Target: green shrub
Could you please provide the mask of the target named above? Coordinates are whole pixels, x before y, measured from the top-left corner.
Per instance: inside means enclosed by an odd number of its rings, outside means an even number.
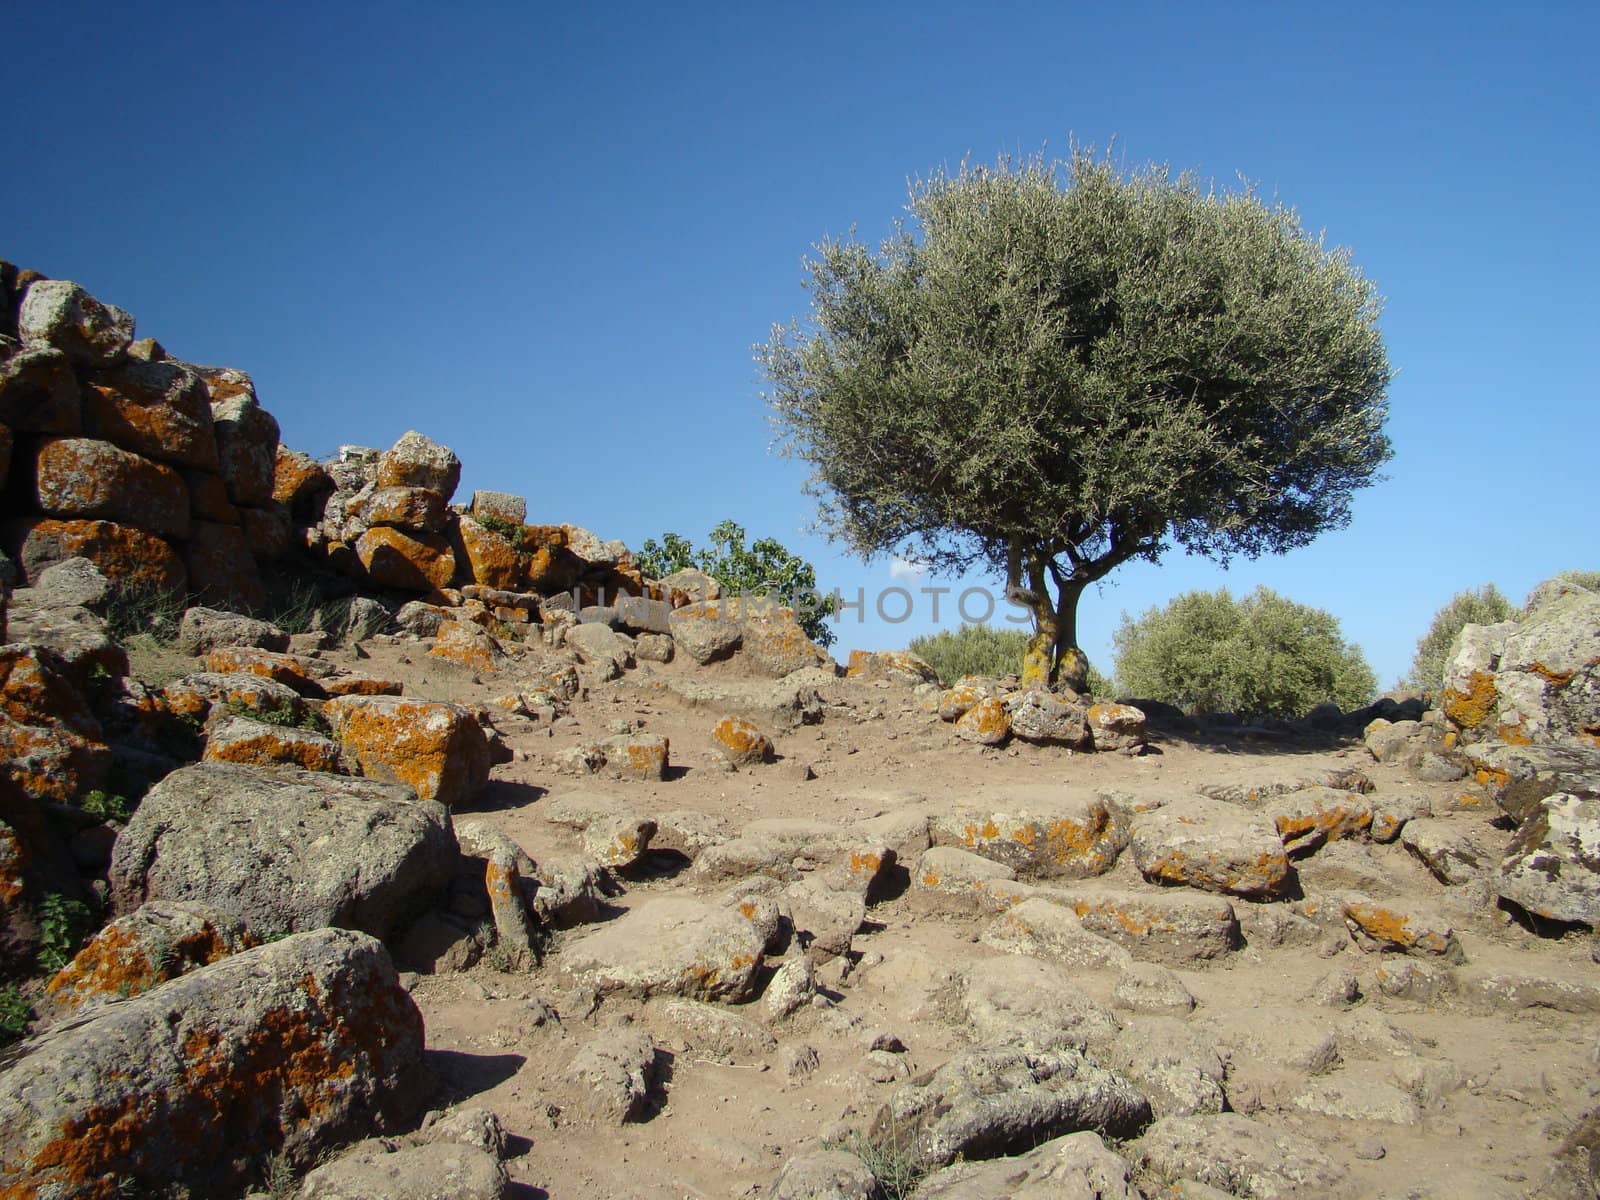
[[[964,675],[999,676],[1019,673],[1030,635],[1021,628],[998,628],[992,625],[967,623],[954,630],[945,630],[913,639],[907,649],[929,663],[937,672],[942,683],[949,687]]]
[[[496,515],[486,513],[474,518],[478,524],[502,537],[517,551],[524,549],[527,538],[527,529],[525,525]]]
[[[1160,700],[1197,713],[1233,712],[1286,717],[1301,716],[1319,703],[1331,701],[1347,712],[1370,701],[1377,681],[1358,648],[1343,641],[1337,620],[1325,611],[1301,605],[1262,587],[1238,601],[1226,590],[1185,593],[1161,609],[1152,608],[1135,621],[1125,613],[1114,638],[1117,649],[1115,676],[1120,689],[1130,696]]]
[[[897,1136],[887,1145],[876,1143],[860,1131],[853,1131],[843,1137],[823,1140],[823,1150],[842,1150],[855,1156],[863,1162],[877,1180],[884,1200],[910,1200],[929,1171],[915,1151],[910,1135]]]
[[[1560,571],[1557,578],[1571,582],[1589,590],[1600,592],[1600,571],[1582,570],[1575,570]]]
[[[284,728],[297,728],[331,737],[331,727],[321,714],[310,709],[298,707],[291,701],[286,700],[280,707],[257,709],[239,699],[227,701],[226,710],[229,714]]]
[[[1434,615],[1427,631],[1419,640],[1406,682],[1411,687],[1437,694],[1442,689],[1444,673],[1451,645],[1466,624],[1490,624],[1515,618],[1518,611],[1492,582],[1474,590],[1458,592]]]
[[[799,623],[809,639],[826,648],[836,640],[836,634],[825,619],[839,608],[835,597],[819,595],[814,567],[793,554],[773,538],[760,538],[747,547],[745,529],[732,520],[724,520],[710,531],[711,547],[697,551],[689,540],[668,531],[659,543],[647,538],[635,561],[646,577],[660,579],[686,568],[700,571],[718,581],[726,595],[764,596],[772,593],[794,609]]]
[[[91,923],[91,912],[85,904],[56,893],[45,895],[40,904],[39,917],[41,946],[38,957],[39,967],[53,974],[71,961]]]
[[[33,1015],[31,1008],[15,982],[0,983],[0,1047],[20,1038],[26,1033],[28,1024]]]
[[[79,807],[85,812],[103,821],[126,822],[131,814],[133,807],[125,796],[108,792],[101,789],[93,789],[79,800]]]

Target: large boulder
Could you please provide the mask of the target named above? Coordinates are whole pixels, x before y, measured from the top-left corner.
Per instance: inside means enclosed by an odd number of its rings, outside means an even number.
[[[452,451],[415,431],[408,431],[377,461],[376,487],[418,487],[440,492],[447,500],[454,494],[460,478],[461,463]]]
[[[190,506],[187,486],[177,469],[100,440],[85,438],[54,438],[40,443],[33,462],[31,503],[48,516],[65,519],[100,518],[129,524],[164,537],[181,540],[190,536]]]
[[[183,547],[184,562],[187,570],[190,592],[213,606],[256,610],[265,607],[266,593],[249,540],[240,526],[206,521],[194,521],[189,541]]]
[[[422,798],[450,806],[469,799],[487,782],[491,765],[489,746],[483,730],[471,711],[460,705],[394,696],[351,696],[330,699],[322,708],[336,738],[356,760],[367,777],[408,784]]]
[[[1288,1200],[1292,1197],[1331,1198],[1346,1195],[1343,1169],[1306,1137],[1290,1132],[1274,1129],[1235,1112],[1164,1118],[1153,1125],[1135,1146],[1139,1164],[1158,1181],[1193,1180],[1246,1200]]]
[[[271,503],[274,487],[279,429],[277,421],[257,401],[252,381],[244,373],[226,368],[199,368],[210,398],[214,434],[217,446],[219,470],[231,499],[236,505],[262,507]]]
[[[168,361],[143,362],[127,361],[113,370],[97,373],[89,379],[83,391],[86,432],[147,457],[209,472],[218,470],[219,463],[208,392],[199,376],[184,364]]]
[[[280,1153],[291,1167],[307,1168],[326,1151],[357,1136],[399,1130],[427,1096],[422,1020],[380,943],[357,931],[325,930],[300,934],[222,960],[23,1043],[0,1068],[0,1195],[114,1197],[129,1180],[141,1194],[169,1194],[180,1185],[196,1196],[238,1195],[248,1187],[261,1160]]]
[[[250,647],[277,652],[286,651],[289,646],[289,635],[268,622],[238,613],[195,605],[185,610],[180,620],[176,645],[183,653],[198,657],[220,647]]]
[[[151,900],[197,901],[241,917],[257,937],[335,926],[361,930],[382,938],[428,906],[451,882],[460,856],[447,812],[441,804],[418,800],[408,787],[287,768],[268,769],[209,761],[168,774],[147,795],[116,841],[108,877],[117,912],[126,913]]]
[[[1017,797],[1025,806],[1009,812],[973,809],[933,817],[930,825],[935,845],[958,847],[1009,866],[1022,878],[1079,878],[1101,874],[1111,869],[1128,840],[1128,823],[1121,810],[1100,796],[1068,793],[1064,790],[1032,789]]]
[[[14,433],[76,434],[82,431],[81,405],[77,380],[65,355],[50,346],[30,346],[0,362],[0,420]]]
[[[504,1167],[494,1154],[478,1146],[444,1141],[400,1148],[379,1138],[355,1145],[334,1160],[315,1168],[302,1180],[299,1189],[292,1193],[294,1200],[502,1200],[510,1186]]]
[[[113,363],[121,359],[133,337],[135,319],[123,310],[101,303],[76,283],[64,280],[37,279],[28,286],[18,314],[18,326],[23,342],[30,345],[46,344],[62,352],[77,366],[92,368]]]
[[[374,527],[361,534],[355,545],[355,554],[366,574],[375,584],[404,591],[429,592],[448,586],[456,573],[456,560],[450,541],[444,535],[419,532],[406,532],[390,527]]]
[[[110,753],[103,740],[103,731],[63,663],[53,652],[21,643],[0,644],[0,772],[32,796],[66,803],[103,782],[110,765]]]
[[[129,524],[97,519],[67,520],[45,517],[29,517],[7,521],[3,530],[4,545],[19,562],[24,577],[31,580],[46,567],[73,557],[88,557],[113,584],[143,593],[169,595],[180,594],[187,588],[188,576],[184,562],[174,547],[160,536]]]
[[[1600,794],[1557,793],[1542,800],[1517,831],[1494,885],[1498,894],[1526,911],[1542,918],[1600,928]]]

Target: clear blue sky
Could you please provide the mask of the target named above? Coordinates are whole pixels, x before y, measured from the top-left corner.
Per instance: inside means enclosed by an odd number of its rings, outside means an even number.
[[[1406,669],[1415,639],[1451,592],[1494,579],[1514,597],[1563,567],[1600,567],[1595,515],[1599,138],[1593,59],[1600,23],[1593,4],[1230,5],[950,4],[664,5],[46,4],[23,0],[7,7],[0,257],[87,285],[183,358],[249,370],[290,445],[323,456],[345,441],[384,446],[411,427],[453,447],[465,462],[463,485],[527,493],[531,520],[575,522],[634,545],[669,528],[697,538],[728,515],[812,558],[825,585],[873,589],[891,584],[887,561],[863,566],[809,532],[802,465],[775,459],[750,346],[803,307],[801,257],[825,234],[883,235],[904,204],[907,178],[959,160],[1114,140],[1128,162],[1164,161],[1228,181],[1245,174],[1353,253],[1387,298],[1383,327],[1393,365],[1389,480],[1360,494],[1351,525],[1298,553],[1220,569],[1179,555],[1122,570],[1083,603],[1082,640],[1102,666],[1118,619],[1196,587],[1271,587],[1335,613],[1387,684]],[[836,648],[896,646],[932,625],[926,603],[911,624],[847,623]]]

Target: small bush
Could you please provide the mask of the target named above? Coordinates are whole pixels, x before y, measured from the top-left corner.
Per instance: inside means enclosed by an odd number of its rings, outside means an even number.
[[[964,624],[955,630],[942,630],[935,634],[914,638],[907,649],[929,663],[937,672],[942,683],[949,687],[964,675],[1001,676],[1020,673],[1029,635],[1020,628],[999,628],[986,624]]]
[[[1568,570],[1559,573],[1557,578],[1571,582],[1588,590],[1600,592],[1600,571],[1582,570]]]
[[[39,917],[41,946],[38,957],[39,966],[45,971],[55,973],[71,961],[91,923],[91,913],[86,905],[56,893],[50,893],[40,903]]]
[[[1237,602],[1227,590],[1185,593],[1161,609],[1152,608],[1136,620],[1125,614],[1114,638],[1117,649],[1115,680],[1127,695],[1164,701],[1198,713],[1234,712],[1284,717],[1301,716],[1319,703],[1331,701],[1347,711],[1369,702],[1376,687],[1375,677],[1358,649],[1343,641],[1337,620],[1325,611],[1300,605],[1263,587]]]
[[[841,1138],[822,1141],[823,1150],[842,1150],[860,1158],[877,1180],[884,1200],[910,1200],[929,1171],[919,1160],[910,1144],[901,1144],[898,1138],[889,1145],[876,1144],[858,1130]]]
[[[227,702],[226,710],[229,714],[284,728],[297,728],[331,737],[331,728],[326,720],[320,713],[304,708],[298,710],[294,703],[286,700],[281,707],[256,709],[242,700],[234,699]]]
[[[79,807],[85,812],[103,821],[126,822],[131,814],[133,806],[125,796],[107,792],[101,789],[93,789],[79,800]]]
[[[1490,624],[1514,618],[1518,611],[1492,582],[1473,590],[1458,592],[1434,616],[1426,633],[1419,639],[1407,681],[1408,686],[1437,694],[1442,688],[1445,669],[1451,647],[1463,627],[1468,624]]]
[[[23,996],[15,982],[0,983],[0,1047],[22,1037],[27,1031],[27,1026],[33,1015],[31,1007]]]
[[[524,550],[527,540],[527,529],[525,525],[496,515],[486,513],[474,518],[478,524],[505,539],[516,551]]]

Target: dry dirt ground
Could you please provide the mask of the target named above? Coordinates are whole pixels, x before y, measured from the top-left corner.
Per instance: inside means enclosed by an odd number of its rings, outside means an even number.
[[[903,1077],[935,1066],[972,1040],[944,1003],[951,971],[1000,953],[977,941],[993,914],[929,910],[912,889],[894,889],[870,909],[849,955],[820,969],[824,999],[781,1021],[768,1021],[759,1003],[731,1008],[770,1029],[774,1045],[706,1046],[659,1016],[659,1007],[610,997],[597,1005],[563,973],[563,952],[586,928],[555,932],[536,971],[511,975],[481,964],[464,973],[406,977],[426,1020],[428,1047],[450,1100],[491,1108],[513,1137],[513,1195],[571,1200],[602,1197],[715,1198],[768,1195],[783,1160],[866,1122]],[[1293,905],[1234,902],[1247,943],[1221,959],[1173,967],[1198,1003],[1185,1023],[1225,1053],[1229,1106],[1273,1127],[1306,1135],[1347,1170],[1352,1195],[1381,1197],[1522,1197],[1534,1186],[1571,1121],[1597,1101],[1597,1017],[1591,1012],[1390,997],[1378,989],[1375,968],[1393,957],[1361,950],[1340,926],[1287,916]],[[1485,814],[1456,807],[1460,785],[1416,783],[1403,768],[1378,765],[1359,740],[1306,739],[1284,743],[1156,733],[1148,755],[1080,754],[1018,743],[996,751],[961,742],[903,686],[842,680],[826,688],[823,721],[773,733],[780,761],[734,772],[722,765],[709,734],[720,713],[685,706],[658,684],[673,673],[732,669],[641,663],[617,682],[593,682],[560,728],[518,716],[495,719],[517,759],[495,768],[491,785],[455,815],[493,823],[538,859],[577,853],[576,834],[544,816],[553,800],[578,792],[611,796],[639,814],[695,809],[738,828],[758,818],[803,817],[842,824],[899,810],[934,811],[972,804],[1005,810],[1007,792],[1024,785],[1169,798],[1212,784],[1312,778],[1352,766],[1368,774],[1381,797],[1424,796],[1447,822],[1494,857],[1510,836]],[[1497,909],[1481,884],[1443,885],[1403,844],[1348,843],[1332,868],[1314,855],[1297,863],[1304,896],[1349,886],[1352,871],[1369,896],[1438,911],[1454,926],[1467,960],[1454,970],[1463,981],[1498,973],[1573,984],[1582,1009],[1599,981],[1588,936],[1541,937]],[[645,1117],[624,1126],[590,1117],[562,1069],[582,1044],[623,1025],[652,1033],[661,1077]],[[425,644],[384,638],[325,655],[358,672],[403,680],[408,695],[486,704],[516,687],[517,671],[478,674],[425,655]],[[607,737],[622,723],[671,738],[672,778],[648,783],[572,777],[552,765],[562,748]],[[1415,1102],[1411,1123],[1300,1111],[1291,1100],[1316,1071],[1336,1095],[1377,1080]],[[694,886],[682,855],[654,853],[624,879],[607,916]],[[1354,974],[1361,994],[1348,1005],[1316,1003],[1312,997],[1331,972]],[[1118,971],[1073,970],[1086,994],[1110,1006]],[[1119,886],[1149,890],[1125,852],[1108,878]],[[817,1064],[809,1073],[785,1070],[801,1044],[815,1048]],[[888,1033],[904,1051],[867,1054]],[[1150,1018],[1119,1010],[1126,1029]]]

